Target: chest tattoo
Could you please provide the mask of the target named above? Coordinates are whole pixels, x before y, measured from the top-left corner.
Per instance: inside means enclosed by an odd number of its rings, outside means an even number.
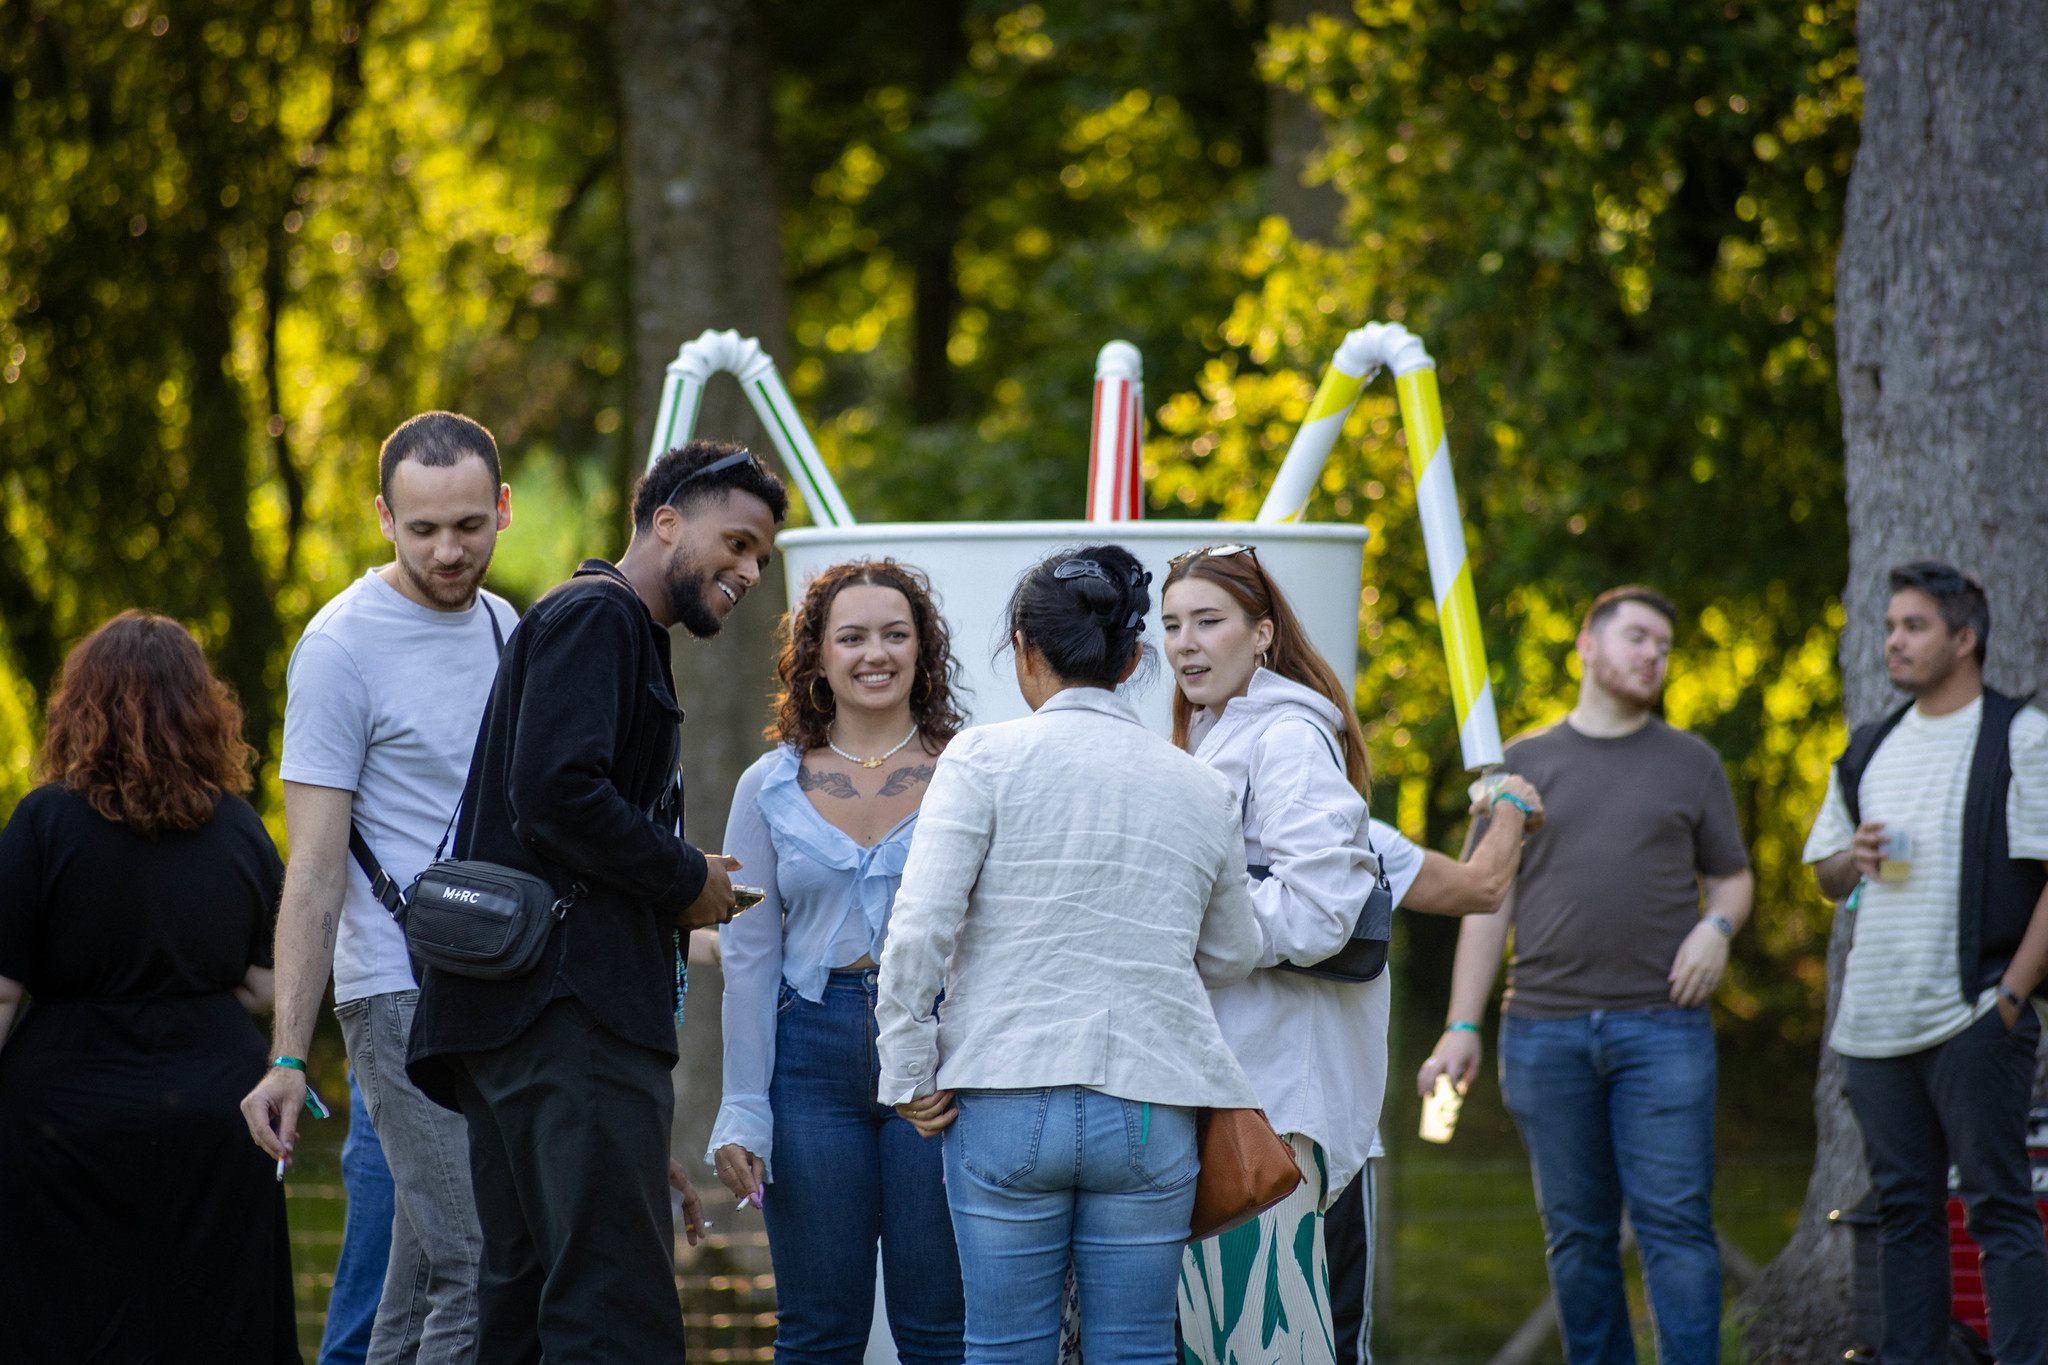
[[[822,773],[800,766],[798,777],[800,789],[807,791],[822,791],[825,795],[838,799],[857,799],[859,795],[850,778],[840,773]]]
[[[935,773],[935,765],[927,763],[898,769],[889,774],[879,794],[882,797],[892,797],[900,795],[917,785],[929,782]]]

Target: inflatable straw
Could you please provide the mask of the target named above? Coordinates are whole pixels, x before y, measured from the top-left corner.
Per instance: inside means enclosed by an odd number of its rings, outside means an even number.
[[[1417,501],[1458,721],[1462,756],[1468,769],[1500,764],[1503,754],[1450,462],[1434,363],[1419,340],[1398,324],[1372,324],[1347,335],[1322,382],[1257,518],[1262,523],[1299,521],[1344,422],[1365,385],[1383,365],[1393,370],[1417,493]]]
[[[1105,345],[1098,354],[1091,431],[1087,516],[1089,522],[1135,521],[1142,518],[1142,456],[1143,420],[1141,355],[1134,345],[1118,339]]]
[[[856,521],[787,392],[774,363],[755,339],[740,337],[736,331],[707,331],[681,346],[677,358],[668,365],[648,462],[650,466],[665,452],[689,441],[694,430],[704,387],[712,375],[721,371],[734,374],[777,448],[785,467],[796,481],[815,525],[852,526]]]

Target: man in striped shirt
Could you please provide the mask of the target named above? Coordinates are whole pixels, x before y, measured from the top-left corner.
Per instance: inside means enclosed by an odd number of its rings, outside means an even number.
[[[2029,1004],[2048,963],[2048,715],[1982,685],[1990,611],[1981,585],[1948,565],[1925,561],[1893,569],[1885,627],[1889,680],[1913,700],[1855,734],[1837,767],[1803,855],[1828,896],[1849,899],[1857,920],[1830,1045],[1846,1059],[1846,1091],[1863,1133],[1880,1212],[1885,1365],[1936,1365],[1944,1359],[1950,1313],[1950,1269],[1946,1213],[1949,1162],[1957,1166],[1972,1233],[1982,1248],[1994,1356],[2003,1365],[2040,1365],[2048,1351],[2048,1248],[2032,1197],[2025,1131],[2040,1023]]]

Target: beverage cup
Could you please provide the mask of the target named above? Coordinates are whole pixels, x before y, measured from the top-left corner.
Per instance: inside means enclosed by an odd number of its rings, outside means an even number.
[[[1887,883],[1902,882],[1910,878],[1912,865],[1912,841],[1909,832],[1902,830],[1887,830],[1880,865],[1880,880]]]
[[[1423,1102],[1419,1134],[1422,1140],[1439,1144],[1447,1143],[1452,1139],[1464,1100],[1447,1075],[1438,1075],[1433,1091]]]

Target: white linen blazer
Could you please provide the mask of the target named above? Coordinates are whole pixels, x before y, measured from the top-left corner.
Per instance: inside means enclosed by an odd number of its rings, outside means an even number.
[[[1332,1201],[1361,1168],[1374,1141],[1386,1085],[1391,967],[1370,983],[1339,983],[1270,968],[1281,959],[1310,964],[1342,948],[1373,885],[1377,861],[1367,850],[1368,806],[1339,765],[1341,713],[1322,694],[1265,669],[1256,671],[1245,696],[1232,699],[1220,711],[1202,707],[1190,720],[1189,741],[1197,757],[1226,777],[1237,796],[1246,793],[1244,862],[1270,866],[1270,878],[1249,885],[1264,942],[1259,971],[1210,993],[1216,1017],[1278,1133],[1301,1133],[1324,1148]]]
[[[881,965],[876,1008],[880,1058],[879,1101],[895,1105],[938,1089],[1017,1089],[1079,1084],[1128,1100],[1186,1106],[1251,1107],[1257,1096],[1218,1027],[1204,988],[1243,979],[1265,948],[1246,888],[1236,792],[1214,771],[1144,727],[1130,702],[1103,688],[1075,687],[1057,693],[1030,717],[966,730],[939,758],[900,884]]]

